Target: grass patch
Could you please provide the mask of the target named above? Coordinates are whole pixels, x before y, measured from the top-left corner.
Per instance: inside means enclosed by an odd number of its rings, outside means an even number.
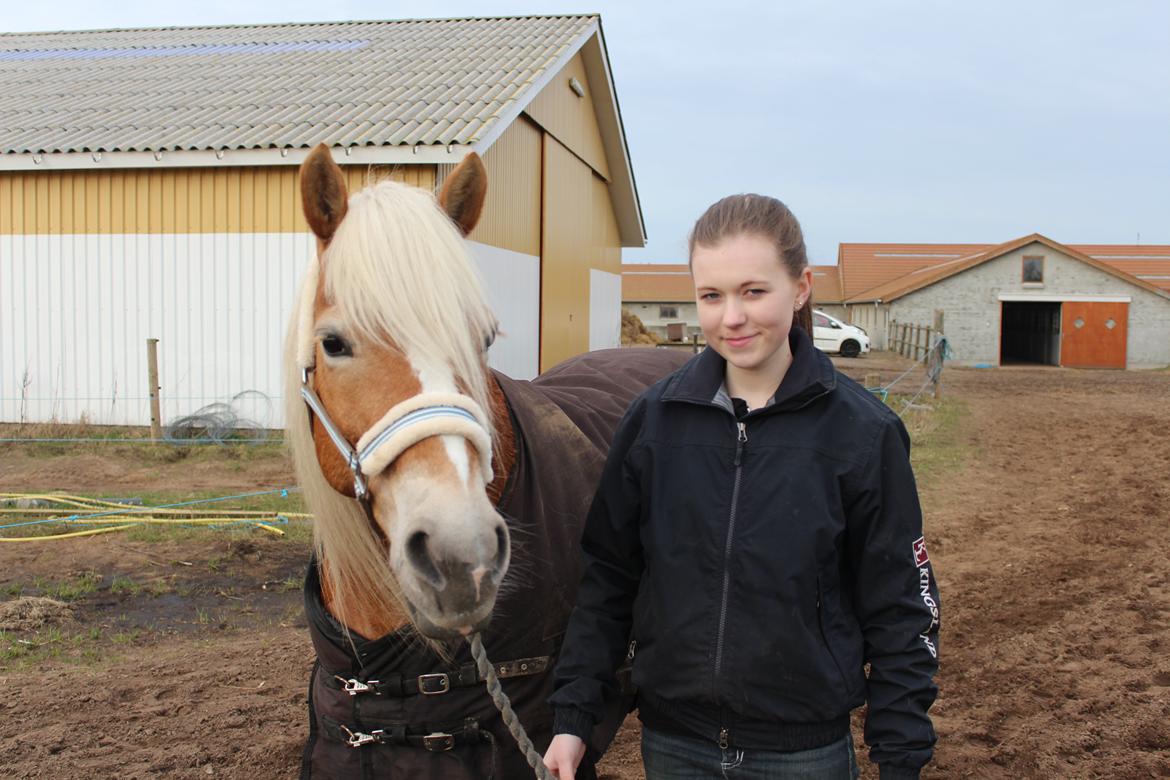
[[[38,666],[49,660],[77,664],[88,664],[101,660],[104,656],[100,647],[103,638],[101,628],[93,627],[74,633],[66,633],[57,627],[50,627],[29,636],[18,636],[12,633],[0,632],[0,670],[17,670]]]
[[[132,645],[136,643],[142,635],[142,631],[136,627],[125,631],[119,631],[111,636],[111,641],[116,644],[121,645]]]
[[[32,582],[32,589],[38,591],[38,595],[66,602],[76,601],[89,595],[96,591],[103,578],[101,574],[93,571],[87,571],[76,577],[57,582],[39,577]]]
[[[137,596],[144,588],[129,578],[124,576],[116,576],[111,583],[109,590],[111,594],[118,595],[125,594],[132,597]]]
[[[54,456],[66,454],[100,454],[163,463],[180,461],[233,460],[252,461],[272,458],[287,459],[287,450],[283,441],[283,431],[240,429],[222,444],[201,442],[195,443],[150,442],[150,427],[94,425],[84,420],[73,423],[54,421],[42,423],[0,424],[0,438],[25,439],[30,441],[9,443],[5,446],[20,447],[27,454],[34,457]],[[267,439],[260,442],[244,441],[240,439]]]
[[[942,400],[928,402],[932,408],[928,410],[910,409],[901,415],[912,440],[911,460],[919,488],[931,487],[959,469],[973,453],[972,447],[965,439],[962,432],[964,422],[969,415],[969,408],[961,399],[946,396]],[[896,409],[903,404],[894,397],[890,397],[891,406]]]

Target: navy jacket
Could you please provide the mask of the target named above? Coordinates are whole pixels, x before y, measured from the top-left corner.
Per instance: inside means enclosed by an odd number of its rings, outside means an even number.
[[[649,389],[630,407],[616,434],[582,538],[586,567],[556,672],[554,733],[586,734],[597,718],[632,635],[640,717],[649,727],[697,735],[735,747],[798,750],[825,745],[847,734],[850,711],[869,700],[865,736],[883,777],[914,777],[931,756],[935,735],[927,712],[935,698],[940,600],[923,540],[921,512],[909,459],[909,438],[898,416],[861,387],[839,373],[798,327],[789,336],[795,359],[769,406],[739,414],[723,389],[725,360],[710,348]]]

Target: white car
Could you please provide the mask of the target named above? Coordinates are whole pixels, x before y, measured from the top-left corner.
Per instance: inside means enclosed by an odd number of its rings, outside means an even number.
[[[814,338],[815,345],[826,353],[838,353],[844,357],[854,357],[870,352],[870,340],[866,332],[858,327],[846,324],[820,311],[813,310]]]

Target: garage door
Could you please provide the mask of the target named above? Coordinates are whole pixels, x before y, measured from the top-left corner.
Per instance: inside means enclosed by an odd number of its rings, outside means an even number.
[[[1126,368],[1128,303],[1108,302],[1066,301],[1062,305],[1062,334],[1061,365],[1068,367],[1091,368]]]

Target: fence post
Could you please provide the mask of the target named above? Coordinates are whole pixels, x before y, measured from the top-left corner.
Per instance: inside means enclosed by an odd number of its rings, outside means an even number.
[[[161,424],[159,375],[158,371],[157,352],[158,339],[150,338],[146,340],[147,350],[148,372],[148,382],[151,413],[151,439],[161,439]]]
[[[902,324],[901,346],[900,353],[903,357],[909,357],[908,342],[908,338],[909,324]]]
[[[941,398],[941,380],[943,357],[941,353],[935,355],[934,360],[938,361],[938,366],[933,383],[933,396],[936,400]],[[942,309],[934,311],[934,327],[936,343],[944,335],[944,313]]]
[[[893,352],[894,344],[894,337],[896,333],[897,321],[892,319],[887,319],[886,332],[886,349]]]

